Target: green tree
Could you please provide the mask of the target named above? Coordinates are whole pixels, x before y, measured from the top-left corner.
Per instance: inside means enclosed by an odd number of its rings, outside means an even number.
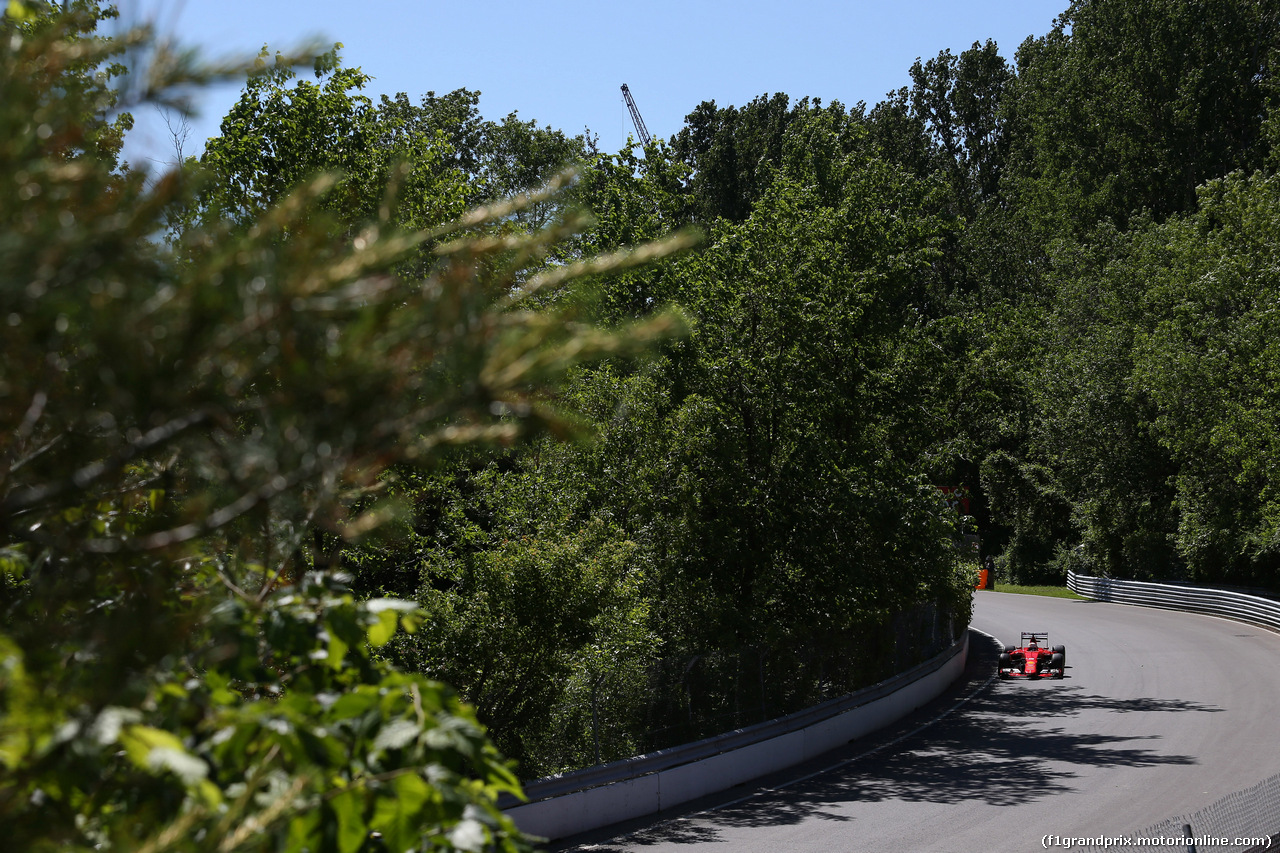
[[[316,161],[314,149],[267,146],[250,182],[235,187],[167,242],[159,240],[174,212],[194,209],[182,171],[148,177],[121,169],[113,156],[120,126],[102,117],[114,102],[106,70],[126,43],[94,36],[98,5],[15,2],[0,23],[0,178],[20,204],[0,207],[0,314],[7,326],[0,368],[0,562],[4,577],[0,630],[0,831],[15,848],[34,850],[362,850],[376,831],[393,849],[519,849],[526,845],[494,805],[497,794],[518,786],[469,708],[436,680],[399,671],[378,653],[399,629],[415,630],[425,617],[415,605],[396,599],[356,599],[334,561],[332,544],[375,532],[395,508],[377,500],[390,465],[432,466],[449,446],[511,443],[524,434],[567,424],[548,402],[550,389],[581,359],[642,350],[680,328],[673,315],[607,333],[530,304],[581,276],[636,262],[623,255],[540,272],[521,261],[545,256],[561,230],[496,241],[482,235],[521,207],[500,203],[427,231],[378,180],[440,174],[437,148],[394,148],[405,165],[383,170],[390,157],[338,146],[336,161]],[[299,133],[320,114],[348,123],[352,141],[364,145],[365,105],[342,80],[306,89]],[[143,95],[201,76],[179,59],[162,57],[143,86]],[[445,170],[438,199],[414,198],[428,221],[456,205],[455,184]],[[426,246],[435,246],[433,267],[421,278],[404,275]],[[253,79],[279,85],[286,61]]]
[[[698,221],[709,224],[721,217],[738,223],[749,215],[753,205],[769,187],[782,157],[784,141],[790,126],[798,116],[808,111],[810,105],[807,99],[793,107],[786,93],[758,96],[744,107],[717,107],[714,101],[702,102],[685,118],[685,125],[671,143],[675,154],[691,167],[690,191]]]
[[[563,132],[522,120],[513,112],[498,122],[483,119],[479,111],[480,92],[459,89],[441,96],[429,91],[415,106],[403,92],[391,97],[383,96],[377,109],[375,121],[378,125],[427,139],[443,137],[448,159],[465,179],[466,201],[472,205],[484,204],[536,189],[545,184],[561,172],[586,159],[588,142],[584,137],[568,137]],[[543,199],[512,215],[525,228],[543,228],[563,212],[563,206],[554,199]]]
[[[615,251],[672,233],[694,234],[690,199],[685,189],[690,169],[663,140],[655,140],[640,157],[631,147],[614,155],[596,155],[582,168],[574,193],[574,200],[581,209],[589,212],[593,225],[581,236],[579,252]],[[659,264],[612,278],[598,287],[596,303],[590,307],[603,322],[613,323],[634,320],[672,302],[674,295],[670,264]]]
[[[1058,496],[1071,505],[1073,530],[1057,544],[1064,548],[1081,544],[1079,555],[1093,568],[1109,574],[1162,578],[1177,570],[1172,534],[1176,524],[1171,486],[1177,465],[1160,443],[1154,428],[1158,410],[1153,400],[1132,384],[1134,340],[1145,321],[1142,308],[1145,278],[1130,267],[1130,238],[1100,227],[1092,244],[1057,253],[1051,277],[1054,296],[1040,326],[1037,363],[1030,381],[1036,414],[1028,442],[1029,458],[1052,469]]]
[[[347,553],[362,577],[396,591],[412,586],[441,629],[397,641],[409,665],[455,680],[525,773],[549,772],[663,746],[801,707],[836,691],[863,686],[948,638],[967,617],[970,583],[957,564],[954,523],[942,510],[935,477],[953,481],[942,330],[921,317],[946,220],[935,215],[946,187],[879,160],[857,113],[802,104],[768,167],[771,183],[740,224],[721,218],[704,249],[592,283],[594,297],[573,307],[622,327],[665,303],[682,304],[695,330],[655,359],[620,358],[577,372],[560,397],[597,436],[590,444],[537,443],[520,451],[459,460],[446,476],[388,484],[412,509],[401,518],[402,543]],[[597,220],[579,242],[585,252],[627,246],[695,219],[687,189],[688,166],[660,140],[643,152],[596,158],[584,168],[574,193]]]
[[[539,776],[645,750],[646,664],[660,653],[663,641],[652,623],[652,536],[632,539],[636,532],[662,524],[652,505],[661,499],[638,486],[653,476],[656,434],[661,427],[648,419],[662,390],[642,374],[622,379],[609,364],[596,369],[578,371],[563,392],[562,403],[575,409],[596,432],[595,441],[564,443],[546,437],[520,449],[466,456],[424,476],[401,470],[385,480],[387,489],[407,510],[388,528],[397,534],[382,543],[367,540],[343,555],[360,585],[376,595],[396,590],[417,599],[431,618],[433,631],[399,638],[391,650],[404,666],[455,683],[490,729],[505,755],[517,759],[522,777]],[[599,746],[592,734],[601,729]]]
[[[324,172],[338,175],[336,184],[321,203],[349,228],[381,216],[407,228],[430,228],[462,213],[468,176],[454,164],[454,153],[442,129],[430,126],[402,101],[384,101],[380,108],[360,92],[371,78],[358,68],[342,68],[337,46],[314,61],[315,82],[298,80],[293,65],[279,53],[272,59],[264,47],[240,99],[223,120],[220,135],[209,140],[200,162],[209,173],[201,202],[214,218],[228,217],[244,225],[253,222],[302,183]],[[394,211],[379,212],[391,184],[399,184]]]
[[[922,176],[929,174],[933,170],[935,154],[926,124],[911,108],[909,91],[905,86],[889,93],[867,113],[867,129],[878,156],[886,161],[898,164],[912,174]]]
[[[895,572],[896,560],[916,547],[928,550],[937,544],[924,534],[917,539],[898,526],[926,511],[912,505],[910,479],[899,479],[919,462],[918,373],[928,363],[906,355],[925,356],[909,326],[911,275],[930,259],[930,233],[912,216],[898,221],[888,212],[919,201],[875,162],[847,170],[840,207],[826,207],[803,185],[779,182],[742,226],[718,229],[707,252],[688,264],[680,299],[698,319],[689,362],[683,367],[682,442],[695,445],[682,454],[689,468],[687,504],[692,508],[684,547],[704,565],[692,573],[710,592],[705,626],[737,640],[819,624],[833,628],[860,614],[905,605],[914,599],[919,572]],[[863,550],[859,545],[878,538],[895,546]]]
[[[431,228],[460,215],[465,206],[491,203],[541,187],[585,157],[585,142],[510,114],[500,122],[484,121],[478,112],[479,93],[461,89],[440,97],[431,91],[416,105],[403,92],[375,103],[361,92],[372,78],[358,68],[342,67],[338,45],[314,62],[316,82],[298,79],[294,68],[279,55],[272,61],[264,48],[240,98],[222,122],[220,135],[209,140],[200,162],[208,174],[200,205],[216,216],[249,221],[299,183],[325,171],[338,175],[338,183],[322,202],[348,227],[379,216],[406,228]],[[502,227],[531,231],[546,228],[566,212],[557,196],[541,196],[511,213]],[[397,186],[394,209],[385,210],[388,185]]]
[[[971,217],[983,202],[996,197],[999,191],[1007,147],[1002,110],[1004,94],[1014,75],[999,53],[995,42],[988,40],[983,44],[976,42],[956,58],[948,49],[923,64],[917,59],[910,70],[913,83],[910,96],[911,110],[915,117],[927,127],[934,141],[942,169],[951,183],[962,210]]]
[[[1017,55],[1017,79],[1007,100],[1012,145],[1011,162],[1022,207],[1045,234],[1084,233],[1106,218],[1125,229],[1130,216],[1147,209],[1157,219],[1195,207],[1197,185],[1240,168],[1251,170],[1262,163],[1261,121],[1274,94],[1275,49],[1280,13],[1274,2],[1160,0],[1154,3],[1133,0],[1105,0],[1101,2],[1075,2],[1059,18],[1050,34],[1024,42]]]
[[[1277,330],[1273,314],[1277,294],[1275,237],[1280,226],[1280,183],[1275,176],[1259,173],[1252,176],[1234,175],[1201,187],[1198,213],[1149,229],[1135,238],[1134,250],[1121,273],[1145,282],[1144,315],[1135,335],[1133,388],[1149,396],[1158,408],[1151,432],[1177,463],[1170,505],[1177,512],[1176,535],[1170,535],[1190,575],[1195,579],[1275,588],[1280,580],[1280,490],[1270,464],[1280,438],[1276,367]]]

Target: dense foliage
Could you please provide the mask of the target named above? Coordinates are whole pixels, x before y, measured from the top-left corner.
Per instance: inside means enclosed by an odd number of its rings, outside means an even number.
[[[914,63],[907,85],[870,108],[771,93],[740,107],[698,104],[672,138],[606,155],[593,142],[520,119],[483,120],[475,92],[367,98],[368,76],[332,51],[304,62],[264,52],[249,68],[244,92],[200,157],[151,176],[118,161],[129,118],[116,102],[124,40],[96,36],[100,5],[14,0],[0,32],[0,181],[0,320],[7,325],[0,379],[0,563],[5,575],[0,647],[0,829],[28,849],[373,849],[375,832],[392,848],[517,849],[522,843],[493,804],[521,778],[650,750],[783,713],[882,678],[944,646],[968,624],[974,541],[1009,580],[1062,582],[1066,569],[1280,589],[1277,363],[1280,223],[1276,2],[1079,1],[1008,61],[990,41]],[[183,57],[152,50],[153,81],[129,84],[136,97],[158,99],[201,74]],[[969,495],[971,517],[952,511],[938,487]]]
[[[413,601],[355,595],[341,567],[341,544],[378,525],[385,508],[369,503],[391,465],[429,467],[453,446],[512,443],[523,434],[565,427],[547,393],[568,368],[589,358],[638,352],[682,327],[679,316],[664,313],[621,331],[575,326],[553,307],[528,304],[572,283],[574,268],[539,273],[540,261],[565,230],[513,232],[504,224],[538,200],[480,208],[454,220],[454,192],[429,205],[401,204],[398,190],[451,185],[432,137],[358,137],[340,175],[300,170],[291,184],[244,183],[228,201],[217,170],[183,166],[153,177],[121,167],[116,158],[126,115],[111,123],[113,59],[131,40],[95,37],[99,7],[11,3],[0,32],[0,167],[6,202],[0,209],[0,313],[6,325],[0,383],[0,560],[4,578],[0,646],[0,831],[8,847],[25,850],[306,850],[423,849],[521,849],[527,845],[495,806],[498,793],[519,790],[509,767],[452,688],[391,665],[377,654],[398,630],[416,631],[424,616]],[[191,65],[160,51],[141,95],[192,79]],[[279,66],[254,72],[252,89],[280,80]],[[590,262],[595,274],[632,262],[623,256]],[[298,109],[332,109],[331,93]]]
[[[772,102],[787,118],[782,127],[761,111],[779,158],[765,163],[759,199],[744,193],[740,174],[697,180],[675,144],[595,158],[584,166],[575,197],[596,215],[583,247],[607,251],[693,223],[706,229],[706,243],[695,253],[600,282],[583,312],[621,329],[662,305],[678,303],[693,321],[690,337],[651,362],[618,361],[576,374],[564,396],[598,436],[590,446],[536,444],[531,452],[462,460],[428,482],[401,480],[393,486],[413,508],[402,520],[403,543],[348,551],[369,594],[395,593],[421,600],[440,630],[397,641],[402,663],[457,685],[492,727],[498,745],[531,775],[657,748],[772,716],[874,681],[950,641],[967,621],[970,584],[955,547],[959,519],[943,509],[936,483],[950,474],[947,449],[938,446],[947,418],[937,405],[944,360],[936,341],[948,332],[923,315],[930,269],[950,228],[939,180],[907,173],[881,158],[860,119],[838,104],[788,103]],[[741,222],[703,209],[732,196],[732,210],[749,210]],[[751,111],[718,130],[732,136],[757,120]]]
[[[1271,2],[1155,3],[1110,1],[1072,4],[1049,34],[1022,44],[1003,108],[1009,153],[1001,196],[1024,234],[1009,255],[1022,261],[1022,291],[1003,290],[994,311],[1011,322],[1025,355],[1010,365],[1022,390],[1014,404],[1022,423],[983,462],[982,474],[997,520],[1010,531],[1005,561],[1015,577],[1059,577],[1070,566],[1118,576],[1190,580],[1280,589],[1268,470],[1268,441],[1280,425],[1267,402],[1275,392],[1265,361],[1268,312],[1278,296],[1273,239],[1279,5]]]

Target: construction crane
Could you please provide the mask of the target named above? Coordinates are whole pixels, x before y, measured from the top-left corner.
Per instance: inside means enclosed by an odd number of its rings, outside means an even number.
[[[634,100],[627,85],[624,83],[621,87],[622,94],[630,112],[633,122],[642,145],[647,146],[651,143],[652,139],[639,112]]]

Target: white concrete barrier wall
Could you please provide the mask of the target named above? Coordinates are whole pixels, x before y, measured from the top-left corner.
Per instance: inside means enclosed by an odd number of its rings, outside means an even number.
[[[661,808],[667,809],[712,793],[718,792],[758,777],[784,768],[802,759],[804,735],[803,731],[797,731],[654,774],[658,776]]]
[[[938,668],[924,674],[891,693],[790,732],[684,764],[514,807],[505,810],[523,832],[550,839],[557,839],[664,810],[820,756],[895,721],[937,697],[962,674],[967,658],[967,632],[958,653],[944,660]]]
[[[552,839],[565,837],[587,830],[620,822],[636,816],[655,813],[661,809],[659,773],[588,789],[571,794],[518,806],[505,811],[524,833]]]
[[[905,686],[891,695],[818,723],[803,730],[806,738],[805,760],[816,757],[864,736],[892,723],[935,698],[963,673],[967,657],[967,636],[962,654],[952,658],[937,671]]]

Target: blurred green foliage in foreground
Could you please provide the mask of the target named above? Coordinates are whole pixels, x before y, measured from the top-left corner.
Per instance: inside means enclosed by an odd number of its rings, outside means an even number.
[[[551,307],[531,311],[526,302],[572,286],[577,269],[538,278],[535,266],[572,227],[508,228],[541,197],[463,212],[457,195],[396,220],[401,188],[428,181],[404,150],[388,149],[365,186],[324,170],[231,209],[190,163],[155,176],[130,171],[117,158],[129,122],[119,92],[143,104],[166,101],[178,86],[245,72],[246,68],[203,69],[137,34],[108,39],[95,34],[106,12],[96,4],[13,1],[0,24],[0,267],[0,735],[0,838],[13,850],[519,850],[526,845],[495,806],[496,795],[519,787],[472,713],[448,686],[395,668],[376,654],[396,632],[419,629],[421,612],[411,601],[355,596],[317,541],[358,535],[379,521],[350,511],[390,465],[429,466],[446,447],[513,443],[522,433],[568,428],[544,393],[570,366],[600,355],[638,352],[684,328],[673,312],[612,332],[564,322]],[[333,192],[377,193],[355,218],[337,216]],[[119,64],[124,51],[148,51],[144,69]],[[633,262],[621,255],[591,265],[597,275]],[[296,61],[248,69],[258,81]]]

